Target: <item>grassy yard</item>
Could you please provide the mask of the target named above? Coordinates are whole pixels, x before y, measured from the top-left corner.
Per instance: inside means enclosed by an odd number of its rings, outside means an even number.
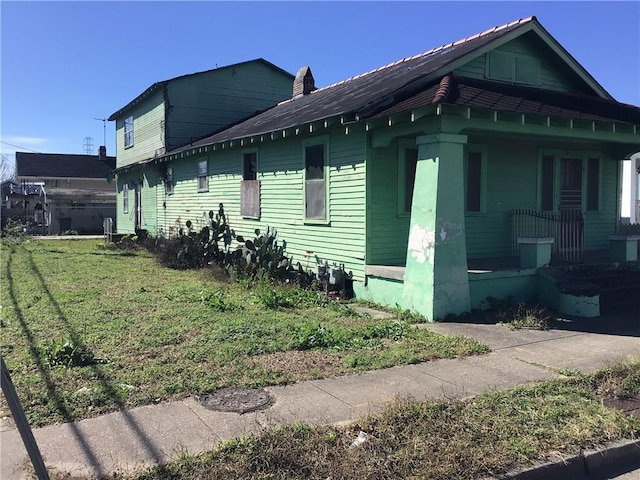
[[[471,480],[490,477],[543,460],[555,460],[623,438],[631,439],[640,437],[640,420],[604,405],[604,397],[640,394],[640,357],[633,362],[620,364],[590,375],[577,375],[569,379],[549,381],[501,391],[490,391],[467,400],[434,401],[395,405],[381,414],[368,417],[346,427],[291,425],[223,443],[218,449],[198,455],[183,455],[172,463],[154,468],[133,478],[137,480],[192,480],[216,478],[252,479],[390,479]],[[368,434],[366,441],[354,450],[348,447],[361,430]]]
[[[224,386],[258,386],[273,385],[435,359],[483,353],[488,349],[470,338],[444,336],[412,327],[406,319],[376,320],[358,314],[350,307],[326,301],[322,295],[298,289],[231,283],[207,270],[180,271],[163,268],[145,251],[106,250],[98,241],[75,240],[63,241],[30,240],[0,244],[2,352],[31,424],[37,426],[94,416],[109,411],[205,393]],[[0,409],[7,410],[1,398]]]

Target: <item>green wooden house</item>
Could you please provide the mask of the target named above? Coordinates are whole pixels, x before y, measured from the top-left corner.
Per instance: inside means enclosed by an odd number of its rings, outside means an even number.
[[[204,224],[207,212],[223,202],[234,230],[248,236],[257,228],[276,227],[292,258],[311,270],[316,268],[316,257],[349,273],[356,296],[417,311],[432,320],[485,305],[487,297],[544,298],[557,306],[568,299],[540,269],[550,261],[577,262],[613,251],[624,262],[633,261],[634,237],[617,237],[622,162],[640,149],[640,108],[619,103],[532,17],[507,24],[316,90],[310,68],[301,68],[288,92],[288,99],[258,114],[176,149],[171,142],[155,156],[131,156],[126,149],[127,127],[121,111],[113,116],[118,122],[118,232],[132,232],[137,225],[156,235],[168,235],[190,219],[196,227]],[[126,187],[142,177],[148,194],[142,201],[145,220],[133,223]],[[594,315],[598,305],[587,307],[572,313]],[[143,129],[132,132],[136,147]]]
[[[117,228],[120,232],[131,232],[141,230],[157,233],[162,225],[170,221],[164,214],[162,195],[166,185],[162,181],[171,182],[171,169],[162,168],[161,176],[157,166],[168,152],[193,144],[193,142],[257,113],[265,110],[290,97],[293,75],[263,59],[259,59],[181,76],[164,81],[156,82],[122,108],[111,115],[107,120],[116,122],[117,178],[118,203]]]

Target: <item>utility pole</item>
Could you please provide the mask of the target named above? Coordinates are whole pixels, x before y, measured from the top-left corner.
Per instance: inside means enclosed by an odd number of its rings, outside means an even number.
[[[102,121],[103,123],[103,143],[102,145],[106,147],[106,118],[98,118],[94,117],[94,120]]]

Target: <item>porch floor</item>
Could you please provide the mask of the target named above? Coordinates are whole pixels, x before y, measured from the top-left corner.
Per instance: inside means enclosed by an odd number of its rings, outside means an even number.
[[[468,269],[468,273],[477,274],[488,273],[502,271],[513,271],[524,270],[521,266],[519,257],[510,256],[506,257],[476,258],[467,260]],[[365,270],[366,275],[402,281],[404,279],[405,265],[366,265]],[[586,251],[582,264],[584,265],[605,264],[612,263],[610,259],[608,250]],[[550,264],[553,266],[568,265],[573,265],[570,263],[552,260]],[[635,263],[640,265],[640,261]]]

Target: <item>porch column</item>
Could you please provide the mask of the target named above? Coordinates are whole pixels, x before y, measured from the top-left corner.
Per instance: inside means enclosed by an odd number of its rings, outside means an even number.
[[[410,227],[403,291],[403,306],[418,312],[432,320],[443,318],[448,314],[459,314],[470,310],[470,298],[467,267],[464,197],[464,145],[468,139],[465,135],[441,133],[417,137],[418,155],[412,204]]]

